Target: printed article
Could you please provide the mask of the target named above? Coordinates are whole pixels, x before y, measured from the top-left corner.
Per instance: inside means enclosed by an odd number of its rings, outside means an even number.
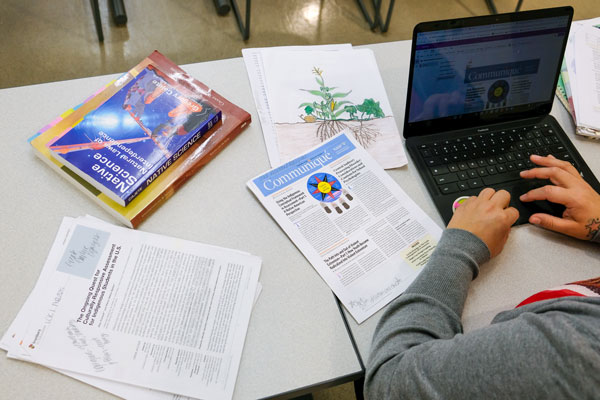
[[[361,323],[404,291],[425,265],[441,234],[441,230],[403,191],[362,147],[349,135],[342,133],[305,154],[248,182],[249,187],[331,288],[356,320]]]
[[[121,228],[87,218],[64,223],[38,281],[23,310],[30,315],[20,315],[2,340],[3,348],[8,346],[13,356],[53,368],[120,395],[127,394],[128,398],[170,398],[169,393],[197,398],[228,399],[232,397],[250,314],[257,291],[261,262],[259,258],[242,252]],[[8,335],[15,339],[18,333],[18,347],[8,343]]]

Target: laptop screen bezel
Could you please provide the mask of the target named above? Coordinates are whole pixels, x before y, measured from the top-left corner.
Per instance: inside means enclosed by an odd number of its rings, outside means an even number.
[[[553,88],[557,84],[573,14],[573,8],[569,6],[494,15],[437,21],[425,22],[416,25],[413,32],[407,91],[403,134],[405,138],[421,136],[447,131],[472,128],[483,124],[488,125],[521,119],[541,117],[550,113],[555,95],[553,90],[546,101],[534,103],[533,107],[528,105],[514,107],[513,111],[486,115],[484,120],[479,112],[464,114],[459,119],[451,116],[423,121],[409,122],[411,100],[413,81],[417,34],[426,32],[510,22],[533,20],[552,17],[566,16],[569,18],[567,31],[564,38],[554,77]]]

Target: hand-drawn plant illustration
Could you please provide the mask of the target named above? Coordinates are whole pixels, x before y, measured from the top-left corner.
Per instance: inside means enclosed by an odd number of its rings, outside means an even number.
[[[366,148],[375,141],[380,132],[367,122],[377,118],[386,117],[378,102],[373,99],[364,99],[362,103],[357,105],[345,99],[353,90],[347,92],[335,91],[338,87],[328,87],[325,83],[322,70],[314,66],[312,71],[319,86],[319,90],[299,89],[319,98],[317,100],[300,104],[298,108],[302,108],[305,114],[301,114],[300,118],[308,123],[315,123],[319,125],[316,132],[317,137],[322,142],[332,137],[344,129],[349,129],[361,145]],[[359,123],[349,123],[354,121]]]

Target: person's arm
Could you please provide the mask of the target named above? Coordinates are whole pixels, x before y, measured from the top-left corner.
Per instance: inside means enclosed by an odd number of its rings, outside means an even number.
[[[380,320],[375,333],[365,379],[365,394],[368,399],[405,398],[594,398],[600,379],[600,375],[589,371],[600,371],[600,300],[596,298],[571,298],[551,300],[499,314],[490,326],[463,335],[460,318],[469,283],[477,274],[479,265],[486,259],[482,246],[489,248],[492,257],[500,252],[509,232],[508,228],[517,218],[507,210],[502,221],[498,206],[505,207],[509,200],[493,202],[489,195],[493,190],[485,188],[477,199],[471,198],[458,209],[448,227],[462,229],[473,233],[450,229],[445,232],[427,266],[407,291],[390,305]],[[554,185],[534,190],[522,196],[521,201],[546,200],[557,202],[567,206],[562,218],[534,213],[529,222],[582,239],[600,240],[600,197],[579,175],[570,164],[548,157],[531,156],[532,161],[543,167],[520,173],[523,178],[550,179]]]
[[[495,192],[491,189],[484,189],[477,198],[471,197],[458,209],[425,268],[405,292],[389,306],[379,322],[373,341],[365,382],[365,391],[371,399],[394,397],[406,390],[415,397],[419,397],[418,393],[404,385],[400,385],[395,382],[407,373],[417,379],[423,378],[422,362],[440,362],[436,357],[422,359],[418,350],[428,343],[449,340],[462,331],[461,315],[470,282],[477,276],[480,264],[499,253],[507,239],[510,227],[518,217],[518,212],[513,208],[507,208],[510,197],[506,191]]]
[[[400,296],[383,315],[378,326],[366,371],[365,386],[365,397],[369,400],[402,399],[560,399],[596,398],[600,379],[600,322],[600,300],[596,298],[557,299],[530,305],[500,314],[490,326],[461,335],[460,316],[431,294],[411,292]],[[443,270],[452,265],[440,257],[428,266],[439,263],[437,270]],[[454,233],[449,231],[439,244],[443,246],[452,244]]]
[[[428,380],[429,368],[428,363],[439,364],[439,355],[431,356],[431,345],[425,349],[422,345],[439,340],[450,340],[457,334],[462,332],[461,315],[470,282],[477,275],[480,264],[489,259],[490,254],[486,245],[477,237],[465,230],[450,229],[445,231],[437,247],[425,268],[404,294],[390,304],[381,318],[376,329],[370,352],[370,356],[366,370],[365,391],[367,399],[410,398],[432,397],[436,393],[441,394],[439,388],[433,388],[431,384],[427,384],[432,390],[420,387],[419,381]],[[407,380],[416,383],[416,386],[406,384]]]
[[[519,215],[516,210],[508,208],[508,193],[484,189],[478,198],[471,198],[458,209],[424,270],[403,295],[394,301],[383,314],[376,329],[365,377],[365,395],[368,400],[399,399],[469,399],[474,398],[501,399],[596,398],[600,382],[600,339],[600,299],[596,297],[570,297],[535,303],[499,314],[489,326],[462,335],[461,315],[469,283],[477,274],[479,265],[502,250],[510,228]]]

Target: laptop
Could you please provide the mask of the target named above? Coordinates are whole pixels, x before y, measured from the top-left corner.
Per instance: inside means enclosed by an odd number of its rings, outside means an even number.
[[[547,185],[548,181],[521,179],[518,172],[533,167],[528,155],[551,155],[572,163],[591,186],[600,193],[600,184],[555,119],[550,114],[573,13],[571,6],[531,11],[421,23],[414,27],[404,128],[407,149],[445,223],[451,219],[454,209],[462,197],[476,195],[486,186],[511,192],[511,204],[521,212],[517,224],[526,223],[531,214],[539,212],[560,216],[564,210],[563,206],[544,201],[525,203],[519,201],[520,195],[536,187]]]

